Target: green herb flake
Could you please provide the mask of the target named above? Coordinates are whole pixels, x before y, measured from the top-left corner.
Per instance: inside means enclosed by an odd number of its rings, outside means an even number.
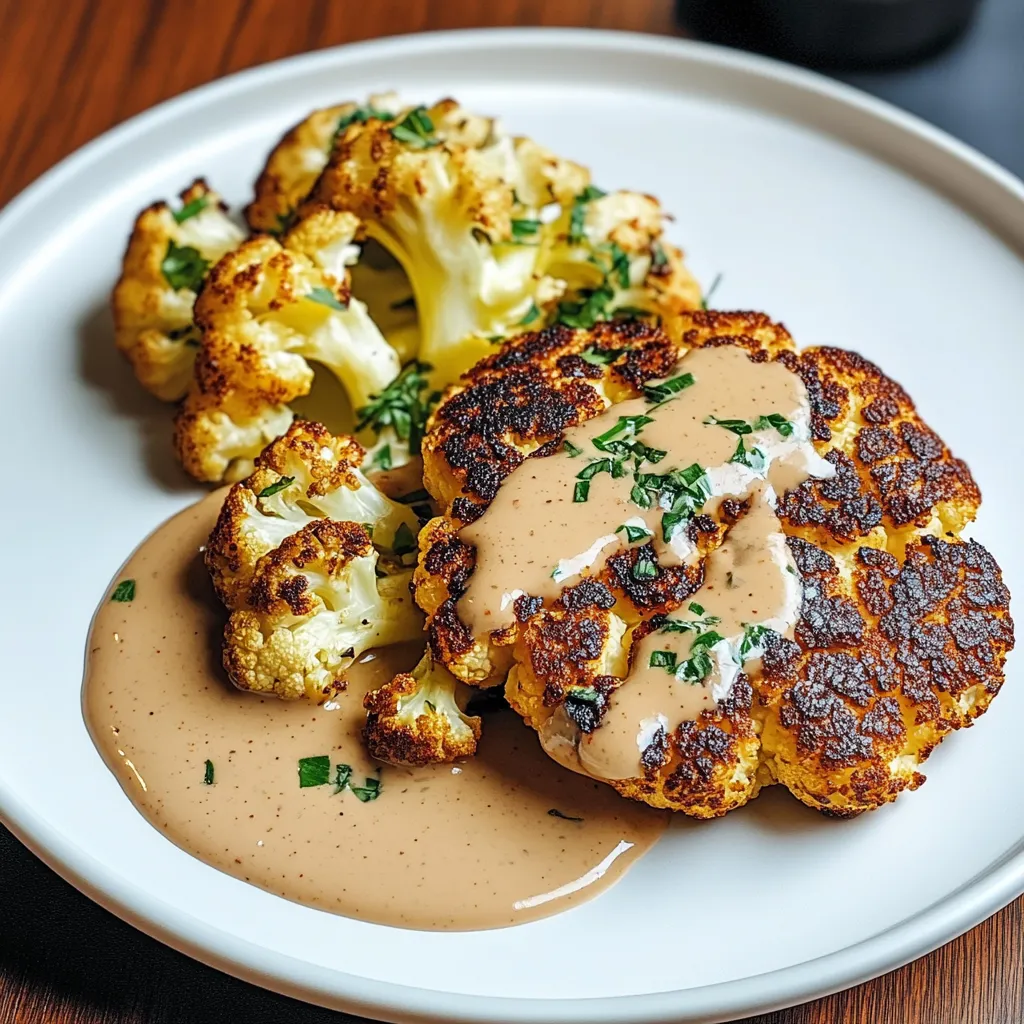
[[[392,382],[378,395],[371,395],[369,403],[357,410],[356,432],[369,428],[379,436],[386,428],[390,428],[398,439],[407,443],[411,455],[419,454],[422,440],[430,413],[442,395],[437,391],[428,391],[429,383],[426,375],[433,369],[431,365],[414,359],[406,364]],[[390,468],[390,460],[388,464],[378,468]]]
[[[675,652],[664,650],[656,650],[651,653],[649,661],[649,667],[654,668],[662,668],[673,674],[677,671],[677,656]]]
[[[402,522],[396,530],[392,547],[395,554],[400,555],[404,555],[414,552],[416,548],[416,538],[407,524]]]
[[[587,501],[589,497],[590,483],[588,480],[579,480],[575,483],[573,498],[573,503],[583,503]]]
[[[583,454],[583,450],[567,439],[563,441],[563,447],[570,458],[575,458]]]
[[[586,687],[580,686],[570,686],[567,693],[567,697],[587,703],[599,703],[601,695],[595,687],[590,686]]]
[[[615,533],[624,532],[628,543],[632,544],[649,539],[652,535],[651,531],[645,526],[639,526],[631,524],[622,524],[616,529]]]
[[[793,431],[793,424],[779,413],[773,413],[766,416],[762,416],[758,417],[754,424],[754,429],[761,430],[771,428],[775,428],[782,437],[788,437],[792,435]]]
[[[607,193],[594,186],[588,185],[575,197],[570,215],[569,236],[570,243],[578,244],[586,239],[584,230],[587,205],[594,200],[604,197]]]
[[[350,764],[337,764],[335,767],[335,777],[333,781],[335,788],[334,793],[339,794],[348,786],[353,770]]]
[[[521,242],[531,239],[538,233],[542,225],[539,219],[511,219],[511,233],[514,240]]]
[[[339,120],[332,139],[332,149],[337,140],[352,123],[364,123],[372,119],[380,120],[385,122],[395,120],[395,115],[389,112],[375,109],[369,106],[361,106],[341,116]]]
[[[209,203],[209,195],[202,195],[183,205],[181,209],[172,213],[173,217],[176,223],[181,224],[195,216],[204,210]]]
[[[179,246],[169,240],[166,253],[161,263],[161,270],[166,281],[174,289],[189,289],[198,293],[211,262],[204,259],[196,248],[189,246]]]
[[[370,465],[372,469],[378,469],[384,471],[390,470],[393,466],[393,458],[390,444],[386,443],[375,451],[372,459]]]
[[[427,112],[426,107],[420,106],[411,111],[397,124],[391,128],[391,134],[396,140],[416,149],[426,149],[440,144],[440,140],[434,135],[434,125]]]
[[[304,297],[309,300],[338,311],[346,311],[347,305],[339,300],[332,290],[323,286],[316,286]]]
[[[523,318],[519,321],[517,326],[528,326],[536,321],[541,315],[541,310],[537,307],[536,303],[531,301],[530,306]]]
[[[553,808],[548,810],[547,815],[572,822],[582,822],[585,820],[581,817],[568,815],[555,808]]]
[[[205,766],[203,782],[206,785],[213,785],[215,772],[213,762],[208,759],[205,762]]]
[[[705,612],[705,608],[696,602],[690,602],[688,606],[689,611],[698,616],[702,616]]]
[[[381,789],[381,783],[380,779],[370,778],[365,779],[364,785],[360,787],[349,784],[350,791],[362,802],[366,803],[375,800],[379,797]]]
[[[632,575],[634,579],[639,580],[655,579],[658,575],[658,567],[654,560],[652,551],[648,548],[642,548],[638,551],[636,560],[633,565],[632,570]]]
[[[761,647],[764,639],[771,631],[768,626],[760,625],[749,625],[745,627],[744,634],[739,649],[739,654],[741,661],[745,661],[755,649]]]
[[[257,495],[258,499],[268,498],[290,487],[295,481],[295,477],[287,476],[282,476],[279,480],[263,488]]]
[[[328,755],[310,757],[298,759],[298,775],[300,788],[306,788],[324,785],[330,781],[331,761]]]
[[[644,386],[644,395],[647,401],[660,405],[673,398],[695,383],[695,379],[692,374],[687,373],[653,384]]]
[[[592,365],[599,366],[607,365],[618,359],[626,350],[622,349],[600,349],[595,347],[591,347],[578,354],[580,359]]]
[[[124,603],[129,603],[134,600],[136,593],[136,581],[133,579],[127,579],[119,582],[112,592],[110,600],[115,602]]]
[[[723,275],[719,272],[715,277],[708,291],[702,296],[701,303],[702,310],[708,310],[713,297],[723,279]]]
[[[715,425],[727,430],[737,435],[747,435],[752,433],[753,427],[746,421],[739,419],[720,419],[712,415],[708,415],[702,422],[706,425]]]
[[[651,245],[651,269],[656,272],[667,266],[668,262],[668,258],[663,247],[660,242],[656,241]]]

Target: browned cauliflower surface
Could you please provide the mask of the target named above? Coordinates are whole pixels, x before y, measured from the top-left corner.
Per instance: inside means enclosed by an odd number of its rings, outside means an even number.
[[[435,412],[423,446],[426,485],[446,513],[423,529],[415,578],[416,600],[427,614],[430,654],[463,682],[490,687],[507,676],[507,699],[528,723],[540,731],[558,710],[584,735],[600,728],[610,694],[623,685],[639,642],[696,593],[704,578],[704,560],[638,578],[634,565],[642,558],[657,559],[649,545],[621,550],[595,577],[583,577],[551,603],[520,596],[513,626],[476,639],[459,617],[457,603],[474,572],[476,552],[458,533],[484,512],[509,474],[528,457],[542,457],[560,447],[563,431],[640,392],[645,383],[666,376],[686,349],[712,345],[741,346],[754,361],[779,360],[803,379],[810,403],[813,447],[836,471],[828,479],[811,479],[780,496],[777,510],[802,587],[802,604],[792,640],[771,633],[758,667],[740,675],[725,701],[655,736],[642,755],[643,775],[610,783],[626,796],[700,817],[715,817],[747,802],[764,786],[780,782],[805,804],[843,817],[879,806],[923,782],[920,765],[942,738],[982,714],[1002,684],[1004,658],[1014,643],[1008,596],[995,561],[978,543],[958,536],[977,513],[981,495],[967,468],[920,418],[907,394],[872,364],[852,353],[825,347],[798,352],[786,330],[760,313],[682,313],[667,334],[645,324],[604,324],[587,331],[557,327],[511,340],[451,387]],[[746,510],[741,502],[723,501],[716,518],[697,513],[687,528],[700,556],[717,548]]]

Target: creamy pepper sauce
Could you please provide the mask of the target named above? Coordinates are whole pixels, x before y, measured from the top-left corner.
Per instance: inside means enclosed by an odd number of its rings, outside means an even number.
[[[540,596],[548,603],[583,575],[597,575],[610,556],[629,546],[651,545],[660,566],[676,566],[699,558],[686,525],[693,513],[714,514],[725,497],[744,501],[747,510],[705,562],[703,586],[666,624],[637,643],[626,678],[612,693],[602,723],[584,735],[559,708],[540,731],[545,749],[564,765],[604,780],[628,779],[642,775],[641,755],[661,729],[667,734],[725,699],[740,671],[754,672],[765,629],[790,636],[800,612],[801,586],[775,511],[776,497],[812,476],[831,477],[834,468],[817,455],[810,438],[810,403],[802,380],[779,362],[754,363],[739,346],[692,350],[680,360],[671,376],[643,397],[620,403],[566,433],[563,449],[549,456],[527,459],[506,478],[485,514],[459,532],[476,549],[475,570],[458,606],[460,616],[478,638],[515,623],[515,600],[522,595]],[[659,485],[638,497],[636,488],[649,476],[662,476],[677,471],[694,496],[682,513]],[[633,620],[620,622],[623,652],[630,652]]]
[[[89,636],[83,705],[92,738],[132,802],[151,823],[178,846],[220,870],[296,902],[372,922],[423,929],[478,929],[510,925],[559,912],[604,890],[653,845],[667,823],[666,815],[626,801],[596,781],[566,772],[545,756],[532,732],[508,711],[487,716],[479,755],[463,763],[420,769],[381,766],[368,759],[360,740],[363,693],[417,662],[418,649],[394,649],[365,657],[348,673],[348,690],[324,706],[242,694],[226,682],[218,661],[224,616],[212,592],[199,552],[213,525],[224,495],[220,492],[176,516],[142,543],[117,578],[136,581],[131,602],[103,601]],[[378,798],[366,802],[329,784],[299,788],[299,759],[329,756],[332,779],[339,763],[351,766],[351,785],[366,791],[365,780],[380,780]]]

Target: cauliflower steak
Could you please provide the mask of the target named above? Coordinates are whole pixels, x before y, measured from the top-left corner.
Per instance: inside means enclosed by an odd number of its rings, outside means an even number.
[[[991,554],[958,534],[976,515],[981,497],[968,469],[921,420],[907,394],[872,364],[853,353],[824,347],[798,352],[785,329],[758,313],[681,312],[668,333],[642,323],[599,324],[589,330],[556,327],[512,339],[447,391],[423,443],[426,487],[446,512],[422,530],[415,596],[428,617],[429,655],[465,684],[491,686],[507,678],[505,695],[558,761],[607,782],[627,797],[705,818],[722,815],[778,782],[809,806],[842,817],[877,807],[922,783],[921,764],[944,736],[983,714],[1003,682],[1003,660],[1014,644],[1008,594]],[[601,510],[618,478],[627,480],[619,521],[583,555],[550,560],[552,568],[519,587],[521,564],[507,552],[518,544],[543,561],[552,551],[551,536],[573,538],[579,508]],[[526,544],[530,482],[543,502],[543,480],[569,466],[567,503],[539,513],[544,532]],[[667,411],[714,456],[688,466],[674,463]],[[498,506],[507,510],[501,542],[487,529]],[[719,367],[737,385],[701,391]],[[791,396],[790,404],[769,409],[768,386]],[[754,381],[747,408],[742,380]]]

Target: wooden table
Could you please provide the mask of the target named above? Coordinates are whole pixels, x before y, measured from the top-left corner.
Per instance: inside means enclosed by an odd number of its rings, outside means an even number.
[[[312,49],[380,35],[469,26],[526,24],[581,25],[676,34],[670,0],[259,0],[178,0],[0,0],[0,204],[5,202],[51,165],[106,129],[166,98],[241,68]],[[54,875],[0,827],[0,1022],[83,1024],[202,1024],[239,1021],[287,1021],[299,1024],[342,1019],[229,978],[169,950],[101,910]],[[1018,901],[983,925],[922,960],[867,985],[815,1003],[758,1018],[757,1024],[1016,1024],[1024,1022],[1024,902]],[[758,941],[771,941],[771,923],[766,921]]]

